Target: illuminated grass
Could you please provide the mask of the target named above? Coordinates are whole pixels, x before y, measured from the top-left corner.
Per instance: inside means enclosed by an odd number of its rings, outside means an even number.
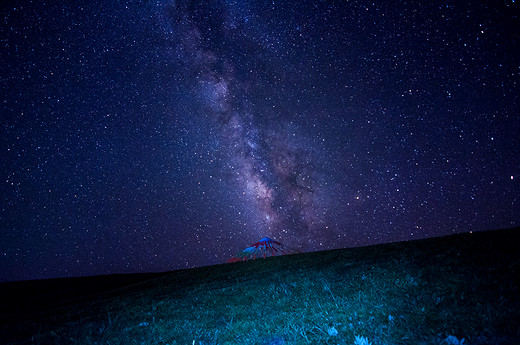
[[[465,339],[465,344],[510,344],[520,339],[520,311],[519,288],[516,282],[519,276],[518,235],[511,231],[464,235],[445,238],[282,257],[175,272],[120,291],[117,295],[85,302],[42,319],[33,319],[31,328],[37,331],[24,341],[31,343],[81,344],[361,344],[438,344]]]

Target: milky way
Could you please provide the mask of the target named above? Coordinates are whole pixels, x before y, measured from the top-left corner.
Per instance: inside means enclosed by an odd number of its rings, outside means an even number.
[[[8,280],[116,273],[162,271],[221,263],[266,235],[300,251],[323,250],[517,226],[519,221],[518,182],[520,178],[520,104],[519,7],[514,1],[438,3],[423,1],[412,4],[405,2],[216,1],[207,3],[170,1],[64,4],[53,2],[14,1],[2,7],[2,162],[0,254],[1,280]]]
[[[260,45],[260,53],[265,50],[257,33],[246,30],[238,31],[237,22],[244,21],[240,12],[234,17],[232,9],[241,5],[223,6],[217,14],[208,14],[217,17],[208,21],[219,23],[206,29],[205,35],[201,31],[201,26],[207,25],[208,17],[198,18],[183,5],[171,4],[163,8],[163,22],[167,33],[173,36],[179,59],[186,67],[186,79],[193,81],[193,88],[201,107],[199,116],[203,116],[210,126],[217,129],[213,134],[220,144],[218,148],[223,154],[223,163],[230,169],[230,183],[233,187],[243,191],[244,200],[250,207],[255,219],[255,225],[249,232],[257,237],[266,235],[299,242],[301,246],[307,243],[296,239],[315,238],[317,228],[323,230],[322,210],[327,208],[320,190],[315,188],[317,153],[312,151],[312,143],[299,132],[297,140],[289,137],[291,122],[286,120],[276,109],[259,109],[250,103],[254,101],[248,95],[257,93],[259,81],[255,58],[249,57],[252,61],[247,80],[236,72],[237,64],[241,69],[248,68],[234,57],[218,51],[223,47],[237,45],[236,49],[244,49],[249,46]],[[216,39],[212,31],[219,32]],[[238,45],[232,40],[239,40]],[[292,134],[296,136],[297,128]]]

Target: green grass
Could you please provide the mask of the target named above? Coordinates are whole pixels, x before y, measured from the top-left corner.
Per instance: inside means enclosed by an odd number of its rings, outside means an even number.
[[[447,344],[464,339],[464,344],[520,344],[520,282],[519,228],[507,230],[459,235],[433,239],[271,258],[174,272],[121,289],[34,313],[30,309],[10,323],[10,314],[3,314],[1,319],[5,325],[1,330],[10,343],[57,344],[286,344],[355,344],[363,336],[370,344]]]

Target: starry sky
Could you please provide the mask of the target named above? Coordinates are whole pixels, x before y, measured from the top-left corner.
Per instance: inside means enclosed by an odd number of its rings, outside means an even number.
[[[520,224],[519,182],[520,178],[520,5],[514,1],[264,1],[260,0],[182,1],[15,1],[1,5],[1,136],[0,281],[118,273],[155,272],[222,263],[265,235],[304,252],[424,238],[463,232],[513,227]]]

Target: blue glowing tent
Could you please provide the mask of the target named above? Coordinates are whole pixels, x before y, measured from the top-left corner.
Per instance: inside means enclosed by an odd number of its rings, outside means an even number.
[[[267,257],[299,253],[299,251],[288,247],[279,242],[274,240],[267,237],[264,237],[259,241],[253,244],[249,247],[245,249],[236,256],[228,260],[228,262],[232,262],[252,260],[256,259],[258,257],[266,258]]]

